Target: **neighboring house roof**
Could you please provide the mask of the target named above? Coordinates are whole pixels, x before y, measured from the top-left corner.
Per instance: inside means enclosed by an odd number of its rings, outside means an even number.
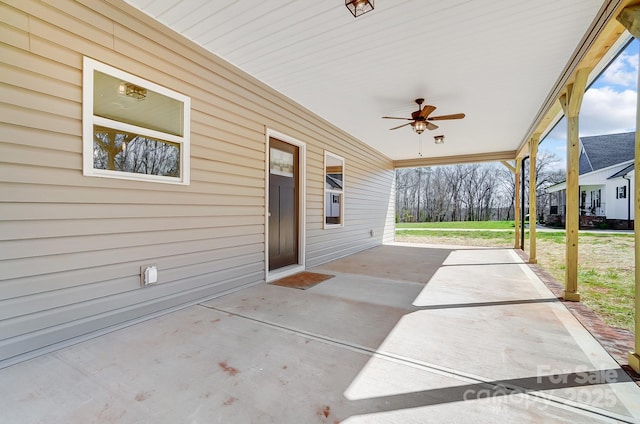
[[[580,156],[579,167],[579,173],[580,175],[608,167],[634,159],[635,153],[635,132],[613,134],[585,137],[580,138],[583,149]]]
[[[336,189],[341,190],[342,188],[342,183],[341,179],[335,178],[331,174],[327,174],[326,177],[326,182],[330,187],[332,189]],[[340,177],[341,178],[341,174]]]
[[[633,170],[634,168],[634,164],[632,163],[626,167],[607,178],[607,179],[611,179],[621,177],[627,174]]]
[[[581,137],[580,142],[582,147],[579,162],[580,185],[584,179],[591,180],[595,178],[601,179],[598,184],[604,184],[604,179],[610,179],[619,178],[633,171],[634,167],[633,162],[635,158],[635,132],[630,132],[626,133],[612,134],[586,137]],[[548,193],[566,189],[566,181],[565,181],[546,187]],[[613,168],[608,172],[614,172],[611,176],[606,176],[607,168]],[[592,185],[593,181],[583,183]],[[616,165],[623,167],[619,170]]]

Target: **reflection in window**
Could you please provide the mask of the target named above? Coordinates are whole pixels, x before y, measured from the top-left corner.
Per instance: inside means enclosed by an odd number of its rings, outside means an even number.
[[[83,169],[84,175],[184,184],[189,184],[190,138],[190,98],[186,96],[107,65],[85,57],[83,73]]]
[[[270,173],[287,177],[294,177],[294,153],[287,152],[274,148],[270,148]]]
[[[94,135],[93,164],[94,169],[98,169],[152,175],[175,177],[180,177],[180,147],[178,143],[173,143],[122,131],[113,130],[105,127],[94,126]]]
[[[324,202],[325,228],[344,225],[344,171],[344,159],[328,152],[325,152],[325,198]]]
[[[93,115],[111,120],[178,136],[184,136],[184,103],[171,97],[112,76],[96,70],[94,74],[93,100],[94,106]]]

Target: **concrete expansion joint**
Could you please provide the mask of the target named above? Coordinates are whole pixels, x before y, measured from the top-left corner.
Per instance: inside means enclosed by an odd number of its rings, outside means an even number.
[[[374,358],[382,359],[458,380],[467,383],[484,387],[497,395],[514,396],[523,396],[538,402],[551,402],[557,407],[592,416],[603,417],[616,420],[617,422],[634,424],[631,418],[592,406],[583,404],[540,391],[476,375],[385,351],[373,349],[368,347],[327,336],[305,331],[220,308],[198,303],[198,306],[254,322],[264,326],[308,339],[327,344],[370,356]]]

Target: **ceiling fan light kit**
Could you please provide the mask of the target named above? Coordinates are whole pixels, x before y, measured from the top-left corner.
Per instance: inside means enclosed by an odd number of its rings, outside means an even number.
[[[424,121],[417,121],[411,124],[414,130],[417,134],[422,134],[427,128],[427,123]]]
[[[358,17],[374,9],[374,0],[345,0],[345,5],[354,17]]]

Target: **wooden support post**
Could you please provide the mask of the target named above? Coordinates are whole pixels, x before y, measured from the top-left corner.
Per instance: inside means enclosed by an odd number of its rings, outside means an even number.
[[[571,301],[580,301],[577,278],[578,272],[578,240],[579,218],[579,136],[579,113],[590,69],[582,68],[576,72],[575,81],[567,86],[566,91],[560,98],[560,102],[564,111],[567,122],[567,166],[566,199],[566,261],[564,299]]]
[[[522,158],[517,158],[516,161],[515,171],[514,202],[514,215],[515,237],[515,241],[514,248],[516,249],[520,248],[520,196],[519,192],[520,188],[520,183],[522,164]]]
[[[640,373],[640,226],[638,221],[640,214],[640,187],[637,183],[637,176],[640,175],[640,96],[637,96],[636,126],[635,145],[635,155],[634,170],[636,177],[633,188],[634,198],[634,223],[635,257],[635,332],[634,352],[629,352],[628,359],[629,365],[635,372]],[[623,24],[635,38],[640,39],[640,6],[632,6],[624,9],[617,18],[619,22]],[[638,85],[640,86],[640,75],[639,73]]]
[[[621,13],[615,18],[636,38],[640,38],[640,5],[633,6],[629,6],[623,9]]]
[[[580,301],[577,285],[578,251],[579,207],[579,185],[578,181],[579,155],[578,126],[578,116],[574,117],[567,117],[567,171],[566,204],[566,250],[565,289],[564,296],[565,300]]]
[[[518,195],[519,179],[519,169],[520,163],[518,159],[515,160],[516,166],[512,165],[508,162],[504,160],[500,162],[511,171],[515,175],[514,194],[515,192],[514,201],[514,215],[515,239],[515,243],[514,248],[519,248],[519,229],[518,231],[519,223],[519,199]]]
[[[540,136],[539,134],[535,134],[530,140],[529,177],[530,181],[529,188],[529,236],[530,242],[529,263],[535,264],[537,263],[536,250],[536,231],[537,213],[536,172],[536,158]]]
[[[633,191],[634,195],[634,213],[635,257],[635,334],[634,352],[629,352],[628,362],[630,366],[638,373],[640,373],[640,224],[639,220],[640,214],[640,185],[636,182],[640,173],[640,109],[637,109],[637,120],[635,140],[635,156],[634,169],[635,175]],[[637,97],[637,107],[640,107],[640,96]],[[639,87],[640,85],[640,73],[639,75]]]

